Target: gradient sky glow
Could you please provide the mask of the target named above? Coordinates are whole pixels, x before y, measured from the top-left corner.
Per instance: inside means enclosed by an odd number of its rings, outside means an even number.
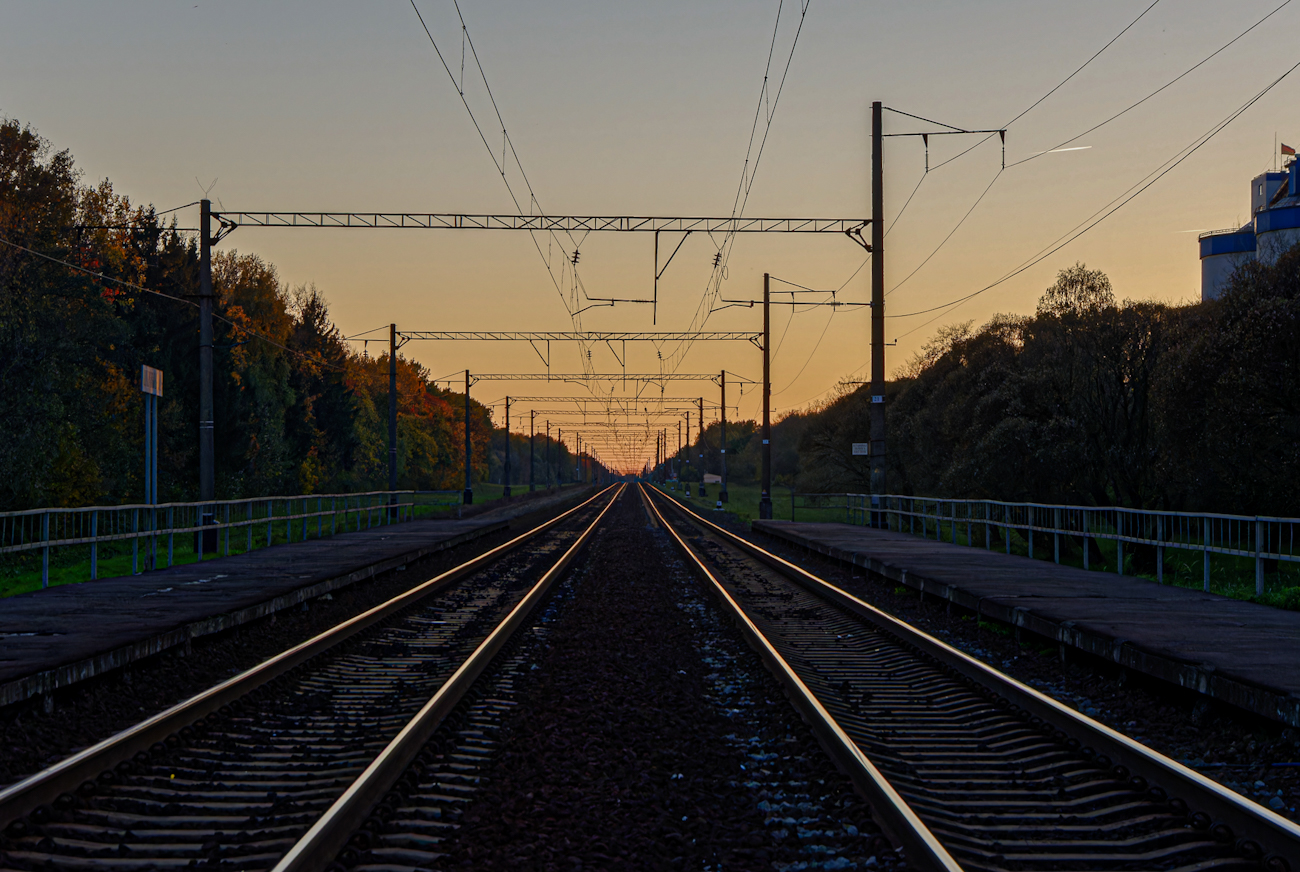
[[[32,125],[58,148],[70,149],[89,182],[108,176],[119,192],[164,209],[194,200],[216,179],[211,196],[228,210],[513,212],[505,186],[408,2],[5,2],[0,7],[0,114]],[[779,2],[461,2],[461,9],[507,127],[544,212],[559,215],[729,215],[735,197]],[[871,100],[961,127],[999,128],[1070,74],[1149,5],[1150,0],[871,3],[811,0],[745,214],[772,217],[865,217],[870,210],[868,108]],[[1300,3],[1294,3],[1168,91],[1074,145],[1091,148],[1051,154],[1006,170],[951,240],[887,300],[890,315],[926,309],[978,289],[1028,258],[1178,152],[1294,64]],[[221,245],[266,257],[289,283],[316,283],[347,335],[389,324],[412,330],[567,330],[573,325],[528,234],[503,232],[240,229]],[[1249,178],[1274,164],[1274,138],[1300,146],[1293,110],[1300,87],[1298,71],[1177,168],[1107,221],[1025,273],[950,312],[888,321],[889,369],[894,372],[943,324],[1031,310],[1058,270],[1079,261],[1108,272],[1120,298],[1186,302],[1200,298],[1196,232],[1245,221]],[[1007,163],[1056,146],[1166,83],[1280,4],[1281,0],[1163,0],[1086,70],[1009,128]],[[773,407],[804,408],[846,376],[865,377],[869,311],[822,310],[774,313]],[[930,254],[1000,170],[997,138],[928,176],[886,242],[887,288],[899,282]],[[730,259],[727,296],[754,297],[765,271],[813,287],[840,287],[863,261],[862,251],[840,235],[740,236]],[[591,296],[643,297],[652,283],[652,236],[593,234],[581,242],[580,275]],[[699,234],[688,239],[660,283],[659,330],[685,330],[707,286],[715,246]],[[404,350],[438,375],[459,370],[536,372],[541,362],[525,344],[411,343]],[[922,176],[924,154],[920,140],[896,137],[886,144],[886,215],[892,218]],[[759,353],[748,345],[695,346],[680,371],[761,374]],[[418,0],[437,43],[459,77],[463,35],[451,0]],[[585,330],[651,330],[649,306],[622,305],[585,312]],[[467,56],[465,93],[499,155],[501,132]],[[779,77],[793,37],[801,0],[785,0],[772,66]],[[761,326],[759,310],[729,309],[711,316],[709,330],[752,330]],[[931,139],[931,167],[977,141],[969,136]],[[515,384],[510,394],[575,394],[578,385]],[[632,350],[627,371],[658,371],[653,347]],[[868,268],[844,287],[843,299],[869,298]],[[576,371],[576,353],[556,347],[552,369]],[[901,116],[886,116],[887,132],[928,129]],[[474,395],[490,402],[507,393],[507,385],[483,383]],[[716,399],[716,387],[700,384],[667,393]],[[613,355],[597,348],[592,361],[599,371],[616,371]],[[758,391],[741,398],[743,417],[758,414]]]

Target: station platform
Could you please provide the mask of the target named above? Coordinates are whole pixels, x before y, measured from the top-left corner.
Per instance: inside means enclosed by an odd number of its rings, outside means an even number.
[[[211,559],[135,575],[68,584],[0,599],[0,705],[14,703],[62,688],[208,634],[233,628],[510,526],[507,513],[485,513],[470,520],[419,520],[258,549],[244,554]]]
[[[1058,565],[1052,562],[925,539],[907,534],[837,523],[766,521],[753,521],[754,531],[863,568],[894,582],[1058,642],[1063,650],[1077,649],[1294,727],[1300,727],[1300,612],[1288,611],[1143,579]]]

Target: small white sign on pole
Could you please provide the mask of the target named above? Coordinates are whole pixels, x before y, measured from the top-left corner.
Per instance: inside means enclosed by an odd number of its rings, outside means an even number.
[[[870,456],[870,442],[859,442],[852,444],[852,454],[855,456]]]

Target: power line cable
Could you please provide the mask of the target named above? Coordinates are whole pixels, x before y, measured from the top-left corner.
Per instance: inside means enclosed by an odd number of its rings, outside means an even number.
[[[1071,80],[1103,53],[1157,5],[1161,0],[1155,0],[1150,5],[1122,30],[1077,69],[1027,108],[1002,126],[1008,128],[1039,105]]]
[[[489,142],[466,96],[463,86],[463,79],[459,82],[444,57],[414,0],[410,0],[411,5],[417,16],[425,33],[439,60],[456,90],[482,142],[505,185],[508,193],[518,212],[522,215],[531,213],[525,211],[507,176],[507,165],[503,157],[499,160],[495,151]],[[529,233],[555,287],[571,318],[575,317],[573,308],[565,297],[564,292],[554,274],[554,270],[549,258],[542,251],[534,235]],[[529,189],[530,204],[539,204],[520,166],[521,174],[524,178],[525,184]],[[509,136],[502,121],[503,141],[508,142]],[[495,100],[492,98],[494,109],[496,108]],[[484,72],[483,76],[486,87],[486,77]],[[466,25],[461,17],[462,27]],[[468,40],[467,28],[464,32]],[[497,109],[498,120],[501,114]],[[491,98],[491,92],[489,87],[488,92]]]
[[[1149,5],[1143,11],[1100,49],[1072,73],[1056,85],[1045,94],[1024,110],[1017,115],[1003,126],[1004,131],[1031,111],[1047,99],[1077,75],[1103,53],[1139,21],[1158,4],[1161,0],[1155,0]],[[982,138],[972,145],[961,151],[952,157],[945,160],[927,169],[926,173],[922,175],[922,182],[928,173],[939,169],[959,159],[977,148],[997,135],[997,133],[991,133]],[[903,115],[932,124],[943,127],[955,132],[962,132],[966,129],[961,128],[945,123],[889,107],[883,107],[894,113]],[[939,245],[921,265],[921,266],[936,254],[951,237],[951,232]],[[888,229],[891,229],[911,201],[911,197],[915,195],[916,188],[908,199],[903,208],[895,218]],[[970,211],[968,212],[957,225],[959,228],[969,216]],[[866,260],[854,272],[854,277],[865,266]],[[976,206],[988,191],[987,188],[976,202]],[[906,282],[915,272],[915,271],[902,281]],[[921,186],[918,181],[917,190]],[[895,288],[902,284],[901,281]],[[994,181],[997,181],[996,175]]]
[[[1005,170],[1000,168],[988,185],[958,222],[924,260],[913,269],[907,276],[897,283],[886,292],[887,297],[909,280],[927,264],[952,237],[986,196]]]
[[[1009,164],[1008,168],[1020,165],[1043,155],[1062,148],[1097,130],[1131,111],[1156,96],[1194,71],[1250,33],[1293,1],[1285,0],[1281,4],[1265,15],[1241,33],[1168,82],[1127,107],[1099,123],[1043,152],[1038,153]]]
[[[1144,192],[1202,147],[1279,84],[1300,66],[1298,61],[1247,101],[1190,143],[1168,160],[1079,224],[1014,269],[983,288],[941,305],[909,313],[885,316],[892,318],[906,318],[955,307],[1017,276],[1083,235]],[[917,327],[899,336],[900,339],[921,327]]]
[[[1003,169],[1014,167],[1047,153],[1063,147],[1102,127],[1149,100],[1201,66],[1252,31],[1257,28],[1291,2],[1291,0],[1284,0],[1284,2],[1257,21],[1244,31],[1172,80],[1121,111],[1083,132],[1059,144],[1052,149],[1031,156],[1007,165]],[[1008,127],[1053,93],[1094,60],[1121,36],[1151,10],[1160,0],[1156,0],[1109,42],[1073,73],[1041,98],[1034,104],[1008,123]],[[992,186],[992,181],[990,184],[954,228],[916,269],[886,293],[891,293],[907,281],[941,249],[982,200]],[[985,142],[992,138],[993,133],[949,159],[937,165],[933,169],[937,169],[963,156]],[[950,125],[890,108],[890,111],[956,130]],[[992,180],[996,182],[1002,171]],[[861,270],[861,266],[854,274]]]
[[[832,308],[822,332],[803,365],[793,378],[782,388],[774,393],[773,396],[778,395],[793,386],[805,370],[815,355],[821,344],[838,309]]]
[[[732,219],[743,216],[788,75],[811,1],[801,0],[799,19],[776,93],[772,96],[769,85],[776,41],[779,33],[784,0],[780,0],[765,70],[737,192],[733,200]],[[707,322],[719,295],[736,237],[734,229],[727,232],[719,249],[720,254],[700,302],[688,328],[688,332],[699,331]],[[669,371],[674,371],[681,364],[693,343],[685,339],[666,361]],[[762,136],[758,139],[758,122],[766,105],[767,111]],[[753,151],[756,138],[758,142],[757,155]]]

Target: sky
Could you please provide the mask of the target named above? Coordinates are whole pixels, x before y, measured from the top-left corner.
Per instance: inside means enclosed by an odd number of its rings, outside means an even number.
[[[88,183],[109,177],[118,193],[165,210],[209,195],[220,209],[578,215],[731,216],[745,173],[747,217],[868,218],[871,102],[964,129],[1006,129],[1006,170],[997,136],[945,164],[983,136],[932,136],[927,147],[917,136],[888,138],[884,153],[888,370],[896,372],[944,325],[1031,311],[1058,271],[1079,262],[1108,273],[1118,297],[1189,304],[1200,298],[1196,232],[1245,222],[1250,178],[1275,164],[1275,140],[1300,145],[1294,114],[1300,71],[1287,78],[1149,188],[1077,239],[962,305],[912,316],[980,290],[1035,257],[1211,130],[1293,65],[1300,4],[1287,3],[1261,26],[1155,97],[1061,151],[1041,155],[1157,90],[1277,8],[1283,0],[1095,0],[1086,4],[1039,0],[895,3],[798,0],[691,2],[529,2],[415,0],[430,34],[408,2],[4,2],[0,3],[0,114],[31,125],[58,148],[71,150]],[[725,299],[756,299],[765,273],[854,302],[870,299],[870,270],[859,247],[841,234],[690,235],[665,270],[662,264],[681,236],[661,235],[659,307],[623,302],[582,311],[568,262],[577,247],[582,288],[590,298],[645,299],[654,287],[653,235],[598,233],[560,237],[506,231],[240,228],[219,246],[262,256],[289,285],[315,284],[344,334],[386,338],[386,324],[413,331],[683,331],[697,325],[719,247],[725,254]],[[867,378],[869,309],[777,307],[773,313],[773,407],[780,415],[826,399],[839,381]],[[540,355],[526,343],[411,341],[402,350],[434,375],[545,371]],[[675,371],[761,378],[761,353],[746,343],[695,343]],[[673,347],[591,348],[591,372],[659,373]],[[641,430],[587,435],[605,460],[625,466],[653,456],[653,440]],[[584,385],[482,381],[472,391],[500,414],[504,395],[585,395]],[[708,330],[758,331],[760,310],[735,306],[707,314]],[[759,391],[732,387],[729,418],[759,415]],[[712,382],[668,384],[662,396],[719,398]],[[577,346],[554,344],[551,371],[582,371]],[[885,113],[887,134],[942,129],[899,114]],[[178,211],[181,226],[196,226],[197,208]],[[516,431],[530,404],[510,411]],[[579,422],[547,413],[572,433]]]

